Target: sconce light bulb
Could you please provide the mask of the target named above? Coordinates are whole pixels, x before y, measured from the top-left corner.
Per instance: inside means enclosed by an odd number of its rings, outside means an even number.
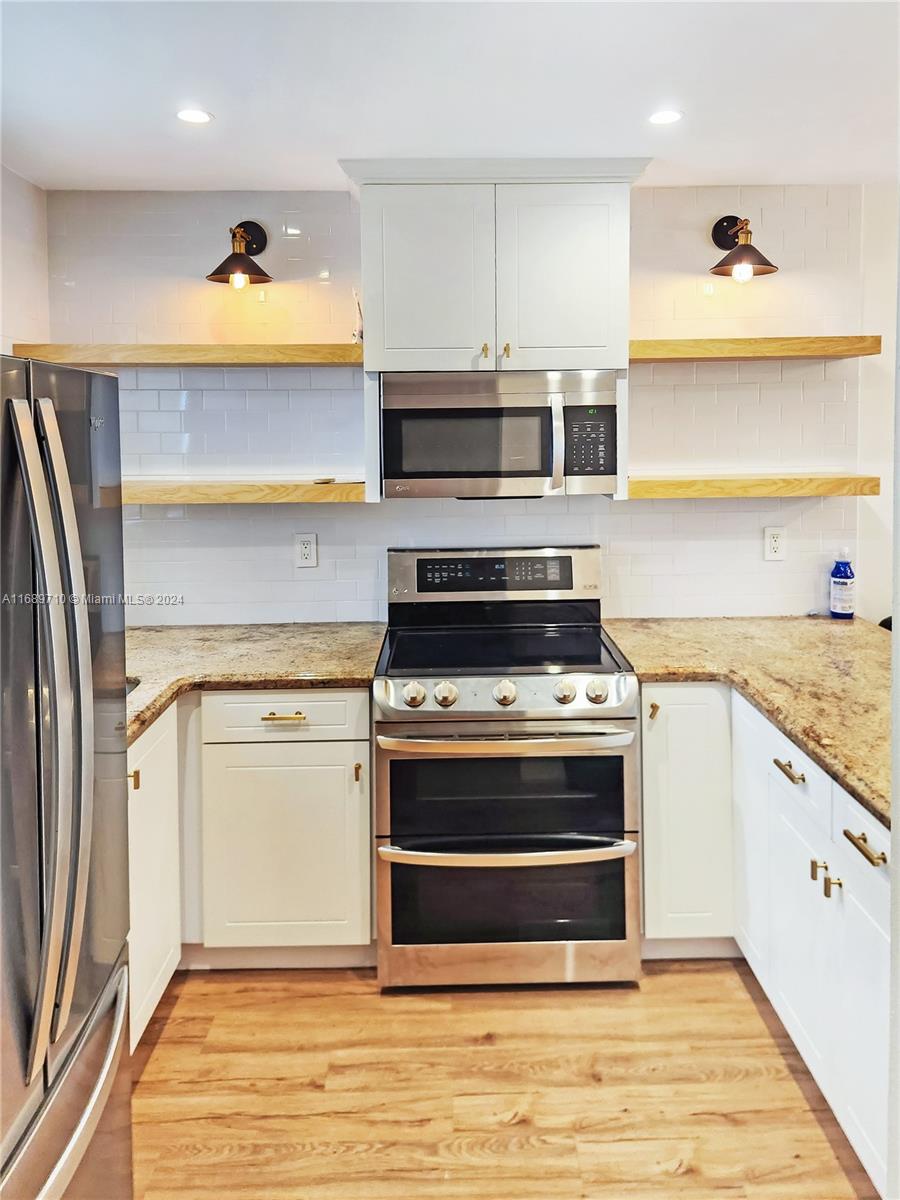
[[[245,287],[249,283],[248,276],[242,272],[237,272],[229,275],[229,283],[235,290],[239,290]]]
[[[743,283],[748,281],[753,278],[753,266],[749,263],[737,263],[732,269],[732,277],[736,282]]]

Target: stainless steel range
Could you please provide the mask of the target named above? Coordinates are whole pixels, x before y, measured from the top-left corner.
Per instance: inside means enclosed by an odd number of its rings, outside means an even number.
[[[390,550],[389,555],[389,623],[374,685],[379,981],[383,987],[403,985],[634,980],[640,976],[639,919],[639,687],[631,667],[600,627],[600,550],[593,546],[478,550]]]

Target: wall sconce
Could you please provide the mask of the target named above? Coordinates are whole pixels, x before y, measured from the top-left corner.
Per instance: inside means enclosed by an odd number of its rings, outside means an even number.
[[[238,291],[250,284],[270,283],[273,279],[249,256],[262,253],[267,247],[267,236],[263,227],[256,222],[246,220],[240,222],[230,230],[232,241],[232,253],[224,260],[206,277],[209,281],[229,284]]]
[[[711,233],[713,242],[720,249],[728,251],[722,259],[710,269],[710,273],[721,276],[729,276],[739,283],[749,281],[753,276],[773,273],[778,270],[751,242],[752,235],[749,225],[749,219],[741,219],[734,216],[724,216],[714,223]]]

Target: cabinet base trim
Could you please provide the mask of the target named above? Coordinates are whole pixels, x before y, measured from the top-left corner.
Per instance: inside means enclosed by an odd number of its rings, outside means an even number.
[[[318,947],[253,947],[237,948],[225,947],[211,948],[198,944],[183,944],[179,970],[247,969],[300,969],[374,967],[376,958],[375,945]]]
[[[666,939],[642,938],[641,956],[643,960],[719,958],[738,959],[743,957],[740,949],[733,938],[670,938]]]

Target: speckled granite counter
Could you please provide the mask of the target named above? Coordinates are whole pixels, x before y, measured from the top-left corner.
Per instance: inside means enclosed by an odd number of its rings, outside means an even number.
[[[732,685],[884,824],[890,826],[890,633],[859,618],[847,623],[826,618],[774,617],[770,618],[612,619],[604,624],[643,681],[721,680]]]
[[[643,681],[720,680],[734,686],[883,823],[890,825],[890,634],[865,621],[838,622],[825,618],[777,617],[769,618],[612,619],[604,623]],[[286,624],[282,625],[146,627],[127,631],[127,672],[142,682],[128,697],[128,738],[130,743],[179,695],[191,689],[350,687],[367,687],[372,680],[384,630],[379,623]]]
[[[127,698],[128,738],[129,745],[181,694],[194,688],[222,690],[245,688],[262,689],[370,686],[384,634],[384,625],[372,622],[307,624],[138,627],[127,630],[126,659],[128,678],[141,680]]]

